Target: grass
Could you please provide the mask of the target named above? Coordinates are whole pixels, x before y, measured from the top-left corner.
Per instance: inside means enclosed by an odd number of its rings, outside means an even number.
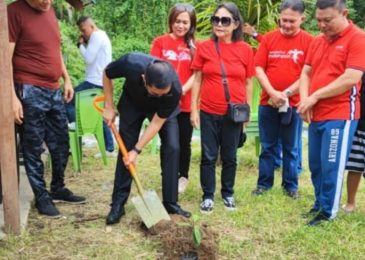
[[[257,181],[257,158],[254,151],[254,144],[250,141],[239,152],[239,166],[236,177],[235,196],[238,208],[236,212],[225,212],[220,195],[220,169],[217,169],[217,181],[216,206],[213,213],[208,216],[199,214],[199,206],[201,195],[199,180],[199,144],[194,142],[189,186],[187,190],[179,199],[181,205],[199,216],[199,221],[207,223],[218,234],[219,248],[219,259],[364,259],[363,250],[363,237],[365,233],[365,213],[364,188],[361,184],[358,196],[358,208],[355,214],[340,213],[336,220],[318,227],[312,228],[305,226],[307,220],[300,216],[309,210],[313,201],[313,192],[306,160],[304,162],[305,169],[300,177],[300,200],[293,200],[284,196],[280,187],[282,173],[276,172],[275,187],[263,196],[253,198],[250,194]],[[87,196],[89,203],[82,206],[58,205],[63,217],[57,220],[50,220],[41,216],[33,209],[30,214],[27,229],[19,236],[10,235],[0,243],[0,259],[155,259],[161,256],[159,242],[145,236],[139,227],[140,220],[131,202],[126,205],[127,214],[122,218],[121,223],[109,229],[105,227],[105,217],[108,212],[112,189],[115,160],[109,160],[107,168],[103,166],[100,160],[94,160],[92,155],[96,150],[87,150],[83,163],[82,175],[74,176],[70,168],[67,172],[67,184],[74,192]],[[144,186],[161,192],[161,182],[158,155],[150,155],[146,149],[140,157],[137,169]],[[135,188],[131,191],[135,195]]]

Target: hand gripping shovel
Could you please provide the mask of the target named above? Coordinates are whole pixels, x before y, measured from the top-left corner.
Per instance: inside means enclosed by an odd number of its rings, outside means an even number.
[[[134,165],[132,163],[128,168],[128,169],[137,187],[138,192],[139,196],[134,197],[131,199],[140,216],[142,220],[145,224],[148,229],[162,220],[170,220],[169,216],[161,202],[156,192],[151,190],[144,192],[144,191],[140,182]],[[110,127],[115,137],[120,150],[123,157],[128,157],[128,152],[121,137],[114,124]],[[104,101],[104,96],[98,96],[94,98],[93,104],[96,110],[102,113],[104,109],[97,104]]]

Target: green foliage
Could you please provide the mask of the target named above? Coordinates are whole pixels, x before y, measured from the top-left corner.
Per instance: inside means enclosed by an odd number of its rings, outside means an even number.
[[[73,27],[64,22],[60,22],[60,26],[62,38],[62,52],[64,61],[71,78],[72,84],[75,86],[84,81],[84,74],[85,66],[76,44],[79,35],[77,30]]]
[[[234,1],[240,10],[244,21],[256,26],[259,31],[264,33],[272,29],[276,26],[277,17],[278,17],[277,9],[278,5],[281,1],[279,0],[248,0],[244,1],[240,0],[234,0]],[[206,36],[210,34],[211,30],[210,17],[213,13],[216,7],[219,2],[212,0],[203,0],[196,4],[196,8],[198,12],[198,29],[199,35],[203,35]]]

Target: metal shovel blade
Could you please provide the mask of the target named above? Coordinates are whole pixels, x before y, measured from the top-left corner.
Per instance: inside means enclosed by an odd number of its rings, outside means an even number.
[[[143,198],[140,196],[133,197],[131,200],[134,205],[147,228],[149,228],[156,224],[162,220],[170,220],[170,217],[167,212],[160,200],[156,192],[151,190],[149,190],[143,193]]]

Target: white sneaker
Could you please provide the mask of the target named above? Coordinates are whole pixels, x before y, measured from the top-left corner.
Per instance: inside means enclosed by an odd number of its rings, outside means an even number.
[[[115,151],[111,151],[113,152],[106,151],[106,156],[110,158],[116,158],[118,155],[119,154]],[[100,152],[94,155],[94,157],[95,159],[99,159],[103,157],[102,156]]]
[[[76,123],[74,122],[70,122],[72,123],[68,123],[68,126],[69,130],[75,130],[76,126]]]
[[[83,138],[82,142],[82,146],[85,148],[92,148],[97,146],[97,142],[96,139],[92,138]]]
[[[214,205],[214,201],[212,199],[206,198],[208,199],[204,199],[200,205],[200,212],[204,214],[211,214],[213,211]]]
[[[180,177],[179,179],[178,186],[178,192],[181,193],[185,192],[186,189],[188,184],[188,179],[184,177]]]

